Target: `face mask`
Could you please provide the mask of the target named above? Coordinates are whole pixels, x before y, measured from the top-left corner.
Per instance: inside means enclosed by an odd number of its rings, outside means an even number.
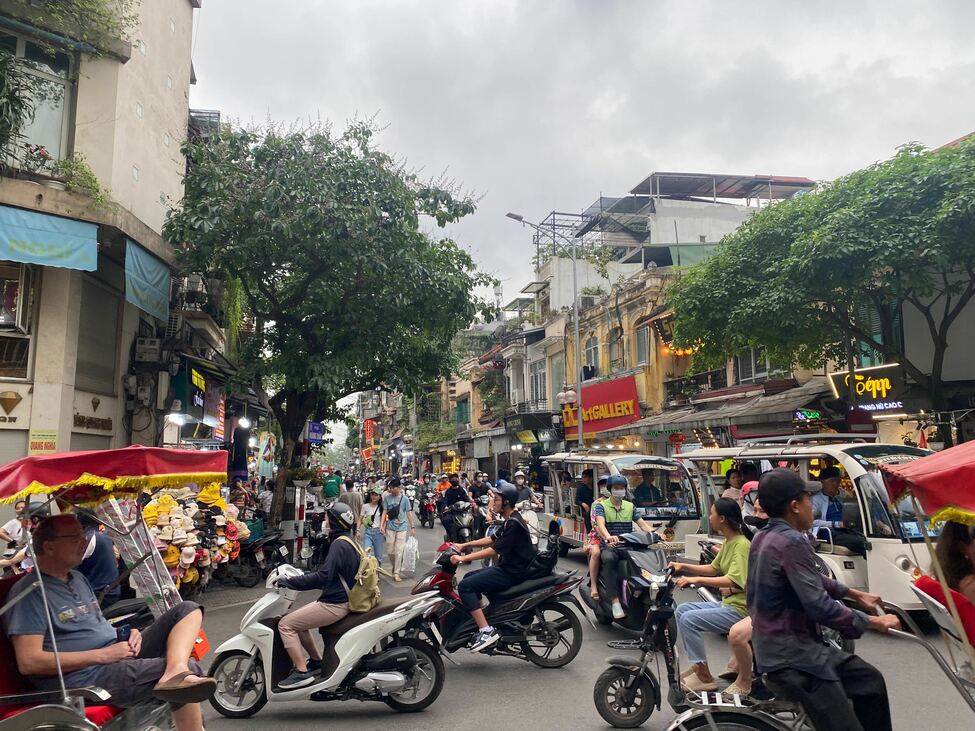
[[[620,499],[624,497],[626,492],[625,490],[617,490],[615,489],[611,491],[612,497]]]

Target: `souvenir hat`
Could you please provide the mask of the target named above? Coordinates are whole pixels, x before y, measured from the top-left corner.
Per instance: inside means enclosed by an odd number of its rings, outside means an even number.
[[[239,555],[240,551],[240,546],[238,542],[233,542],[233,548],[231,549],[229,557],[232,559],[236,559]]]
[[[211,506],[218,503],[222,502],[219,485],[216,483],[210,483],[200,490],[200,491],[196,498],[198,502],[201,502]]]
[[[158,534],[153,537],[154,548],[157,550],[163,551],[167,548],[167,544],[162,540]]]
[[[158,506],[150,503],[143,508],[142,513],[143,518],[147,525],[152,526],[156,524],[159,512]]]
[[[181,528],[176,528],[173,532],[172,543],[178,545],[184,544],[188,537],[187,532]]]
[[[193,566],[189,566],[185,571],[182,578],[182,582],[187,584],[194,583],[199,580],[200,576],[197,568]]]
[[[227,541],[227,539],[223,536],[219,536],[216,540],[216,544],[221,547],[225,545]]]
[[[227,523],[225,530],[225,536],[230,540],[236,540],[238,537],[238,531],[236,523],[232,521]]]
[[[192,532],[189,532],[186,540],[183,545],[186,546],[198,546],[200,542],[196,534]]]
[[[181,552],[178,547],[172,545],[167,546],[162,556],[164,564],[169,568],[172,568],[177,566],[180,560]]]
[[[163,541],[168,542],[172,541],[174,533],[172,525],[166,524],[161,529],[159,535],[159,539]]]
[[[206,567],[211,565],[211,556],[209,550],[203,550],[201,555],[198,556],[197,563],[200,567]]]
[[[238,535],[241,540],[246,540],[251,537],[251,532],[249,528],[246,523],[238,521],[236,524]]]
[[[180,558],[180,564],[186,566],[191,565],[195,560],[196,556],[196,552],[194,548],[186,545],[181,551]]]
[[[188,531],[193,530],[195,526],[194,522],[192,518],[184,515],[181,520],[181,524],[184,529]]]
[[[168,512],[159,512],[156,517],[155,524],[161,526],[166,526],[170,524],[171,520],[170,516]]]
[[[220,546],[219,551],[224,557],[228,557],[232,551],[233,543],[226,543]]]
[[[214,521],[217,526],[225,526],[227,523],[227,517],[224,515],[217,515],[214,517]]]
[[[160,512],[168,512],[178,505],[172,496],[167,494],[163,494],[158,499],[158,503]]]
[[[236,519],[239,515],[239,510],[236,505],[230,504],[232,505],[228,505],[226,512],[227,517],[232,519]]]

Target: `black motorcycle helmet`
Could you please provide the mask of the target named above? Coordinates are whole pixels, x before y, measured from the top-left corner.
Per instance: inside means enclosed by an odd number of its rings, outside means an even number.
[[[490,488],[490,492],[497,494],[501,497],[503,508],[505,506],[514,508],[518,501],[518,489],[513,485],[506,482],[501,482],[496,486]]]
[[[328,507],[327,511],[329,526],[331,532],[348,532],[352,530],[355,525],[355,514],[351,507],[344,503],[334,502]]]

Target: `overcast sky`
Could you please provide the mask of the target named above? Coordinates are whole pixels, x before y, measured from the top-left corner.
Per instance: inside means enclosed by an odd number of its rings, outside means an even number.
[[[933,147],[975,130],[975,5],[972,1],[720,2],[570,0],[206,0],[197,20],[194,60],[198,80],[190,103],[247,122],[321,117],[341,127],[351,116],[375,116],[385,126],[380,145],[434,176],[444,171],[483,197],[476,213],[450,231],[473,254],[481,267],[504,280],[506,302],[531,278],[530,231],[503,217],[511,209],[537,222],[553,209],[580,211],[602,194],[620,196],[654,170],[793,175],[825,180],[891,155],[898,144],[915,139]]]

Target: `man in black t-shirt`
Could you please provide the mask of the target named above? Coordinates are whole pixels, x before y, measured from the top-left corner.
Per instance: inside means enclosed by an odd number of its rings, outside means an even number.
[[[472,572],[466,575],[458,586],[458,592],[465,607],[469,610],[479,629],[467,646],[473,652],[480,652],[496,644],[501,636],[488,622],[480,605],[482,595],[501,592],[522,581],[535,555],[529,531],[522,517],[515,509],[517,501],[517,489],[512,485],[505,483],[491,489],[493,497],[492,509],[496,515],[500,514],[506,520],[497,535],[457,545],[461,551],[469,547],[485,547],[466,556],[461,553],[450,556],[453,564],[469,563],[494,556],[500,557],[498,565]]]
[[[581,481],[576,485],[575,504],[579,507],[582,518],[585,524],[587,533],[592,530],[591,517],[591,508],[594,498],[594,474],[592,469],[585,469],[581,475]]]
[[[442,500],[442,507],[443,511],[441,517],[442,524],[447,535],[447,540],[455,540],[454,529],[454,514],[448,510],[457,502],[472,503],[471,497],[467,490],[461,486],[459,478],[456,474],[451,474],[449,479],[450,481],[450,487],[444,492]]]

